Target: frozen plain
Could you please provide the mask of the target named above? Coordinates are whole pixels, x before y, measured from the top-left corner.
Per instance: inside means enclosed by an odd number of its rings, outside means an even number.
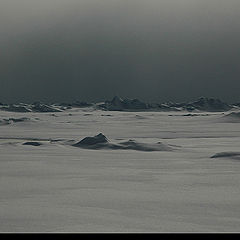
[[[187,112],[113,112],[78,108],[58,113],[17,113],[0,111],[0,119],[28,117],[30,121],[13,123],[0,126],[0,232],[7,232],[240,232],[240,156],[229,156],[218,158],[211,158],[214,154],[222,152],[240,152],[240,121],[226,117],[222,112],[212,113],[199,113],[195,116],[184,116]],[[96,150],[84,149],[73,147],[71,143],[76,142],[87,136],[93,136],[101,132],[112,141],[116,141],[133,139],[143,143],[152,143],[161,142],[173,147],[174,151],[160,151],[148,152],[132,150],[112,150],[106,149]],[[39,146],[27,146],[22,144],[28,141],[36,141],[43,144]]]

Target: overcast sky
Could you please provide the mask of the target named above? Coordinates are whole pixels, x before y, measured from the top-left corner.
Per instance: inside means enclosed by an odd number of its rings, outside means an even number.
[[[194,99],[201,96],[217,97],[227,101],[240,101],[240,0],[0,0],[0,102],[29,101],[39,100],[46,101],[66,101],[77,100],[98,101],[108,99],[116,95],[126,97],[137,98],[148,101],[181,101]]]

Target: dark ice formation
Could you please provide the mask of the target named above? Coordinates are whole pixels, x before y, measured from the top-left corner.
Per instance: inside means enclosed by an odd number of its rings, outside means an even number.
[[[144,110],[149,109],[149,105],[137,99],[127,99],[129,98],[123,99],[117,96],[116,96],[110,101],[106,101],[103,104],[99,105],[99,108],[106,110],[112,111],[116,111],[133,110]]]
[[[32,104],[25,104],[21,103],[17,104],[3,105],[0,106],[0,110],[8,111],[13,112],[24,112],[22,113],[29,112],[61,112],[61,110],[53,106],[52,106],[38,102],[36,102]]]
[[[29,107],[19,104],[20,105],[15,104],[12,104],[8,105],[4,105],[0,107],[0,110],[8,111],[13,112],[31,112],[31,109]]]
[[[195,110],[195,109],[203,111],[227,111],[231,109],[233,107],[228,104],[218,99],[211,98],[207,98],[201,97],[196,101],[186,104],[185,108],[187,109],[185,110]]]
[[[176,110],[180,111],[182,110],[193,111],[197,110],[198,111],[205,111],[212,112],[223,111],[227,111],[234,107],[218,99],[210,98],[206,98],[202,97],[197,100],[192,102],[178,103],[171,103],[160,104],[159,107],[160,109],[168,111]]]
[[[74,101],[76,102],[66,103],[65,102],[63,103],[58,104],[61,108],[62,109],[70,109],[74,107],[77,108],[84,108],[94,106],[92,105],[94,104],[83,101]]]
[[[38,102],[34,102],[31,108],[31,110],[34,112],[61,112],[61,110],[45,104]]]
[[[26,142],[22,144],[25,145],[29,145],[34,146],[38,146],[43,145],[41,143],[37,142]]]
[[[84,147],[91,146],[99,144],[104,144],[108,142],[107,138],[101,133],[99,133],[99,134],[93,137],[86,137],[79,142],[73,145],[76,146],[80,147],[82,146]]]
[[[232,104],[233,106],[240,107],[240,103],[239,102],[237,103]]]

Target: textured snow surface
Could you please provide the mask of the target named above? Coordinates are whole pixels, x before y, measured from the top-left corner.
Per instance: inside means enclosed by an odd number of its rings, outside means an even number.
[[[13,121],[9,124],[0,124],[0,231],[13,232],[117,232],[219,232],[240,231],[240,225],[240,126],[238,121],[225,121],[224,116],[232,112],[205,112],[194,116],[182,112],[138,112],[94,111],[90,108],[73,108],[62,112],[51,113],[15,112],[0,111],[0,119],[26,119],[22,121]],[[111,149],[107,148],[89,149],[73,146],[85,138],[95,136],[100,133],[107,137],[107,143],[116,144],[122,143],[139,147],[166,146],[172,150],[158,151],[144,151],[137,149]]]

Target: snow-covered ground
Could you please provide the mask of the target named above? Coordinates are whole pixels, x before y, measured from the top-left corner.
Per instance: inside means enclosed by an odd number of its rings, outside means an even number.
[[[240,153],[240,121],[234,116],[226,117],[227,113],[195,113],[191,116],[186,112],[116,112],[74,108],[70,110],[54,113],[17,113],[0,111],[0,231],[15,232],[72,232],[130,232],[209,232],[217,232],[240,231]],[[75,143],[88,136],[94,136],[102,132],[112,144],[131,139],[143,144],[156,144],[160,141],[164,146],[168,146],[173,150],[155,151],[143,151],[119,149],[85,149],[71,146]],[[41,146],[22,145],[27,142],[39,142]],[[230,152],[230,154],[218,154],[222,152]],[[23,119],[18,121],[9,119]]]

